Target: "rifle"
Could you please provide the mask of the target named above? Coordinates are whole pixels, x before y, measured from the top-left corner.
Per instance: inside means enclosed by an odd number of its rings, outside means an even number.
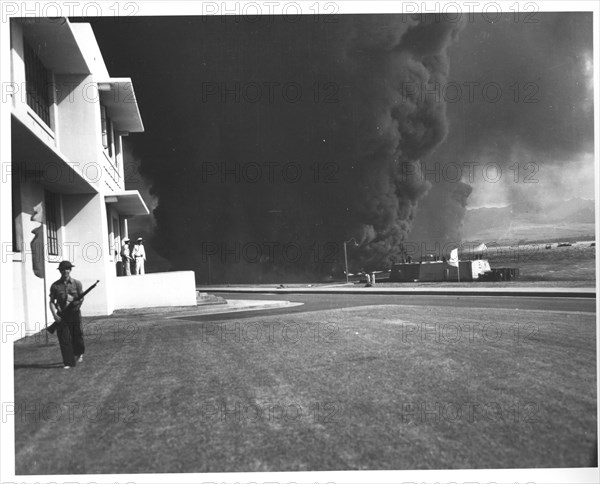
[[[72,303],[82,300],[85,296],[95,288],[100,281],[98,279],[94,284],[87,289],[79,296],[68,302],[62,310],[57,310],[57,315],[62,318],[62,317]],[[56,322],[54,322],[45,329],[52,334],[56,331]]]

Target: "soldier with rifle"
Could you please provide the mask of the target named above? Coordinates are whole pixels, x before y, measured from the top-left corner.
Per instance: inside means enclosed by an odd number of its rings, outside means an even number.
[[[62,277],[50,286],[50,308],[55,321],[48,329],[52,334],[56,329],[65,370],[74,366],[78,362],[82,362],[85,348],[81,326],[81,313],[80,309],[84,296],[96,286],[98,282],[84,292],[81,282],[71,277],[71,270],[74,265],[69,261],[61,261],[58,268]]]

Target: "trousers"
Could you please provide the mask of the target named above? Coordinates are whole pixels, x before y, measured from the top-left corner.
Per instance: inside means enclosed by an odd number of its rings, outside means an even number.
[[[79,356],[85,353],[85,347],[81,325],[81,320],[71,320],[67,321],[63,320],[57,324],[57,335],[64,366],[75,366],[76,362],[75,356]]]
[[[128,258],[124,257],[125,258],[122,258],[123,273],[122,275],[126,276],[130,276],[131,274],[130,261]]]

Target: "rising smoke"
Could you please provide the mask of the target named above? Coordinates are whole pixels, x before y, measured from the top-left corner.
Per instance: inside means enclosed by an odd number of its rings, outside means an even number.
[[[324,23],[305,16],[292,23],[281,18],[261,18],[251,23],[220,18],[144,20],[149,31],[153,24],[170,32],[170,43],[181,49],[156,54],[164,72],[185,72],[185,78],[163,76],[168,96],[152,95],[156,119],[144,115],[144,85],[137,81],[136,90],[146,127],[143,143],[138,143],[142,174],[148,179],[159,204],[154,212],[157,224],[153,245],[177,269],[197,269],[198,280],[211,282],[289,280],[343,274],[343,242],[354,238],[360,246],[348,245],[350,270],[384,268],[397,258],[413,222],[416,206],[431,185],[418,176],[420,159],[429,154],[447,135],[446,104],[403,91],[405,84],[427,85],[446,81],[449,67],[447,49],[463,26],[434,17],[376,16],[343,16]],[[145,65],[137,65],[138,73],[152,74]],[[283,96],[281,85],[291,87]],[[144,43],[142,34],[132,41]]]
[[[99,18],[93,25],[112,76],[132,76],[147,132],[129,137],[158,204],[155,213],[157,225],[152,244],[176,268],[197,269],[199,281],[210,281],[278,280],[330,274],[343,268],[342,242],[354,238],[362,245],[347,244],[351,270],[383,268],[396,256],[409,231],[412,240],[460,240],[462,219],[468,205],[502,202],[517,204],[517,210],[544,206],[549,197],[568,198],[578,180],[593,180],[593,110],[592,15],[584,12],[540,13],[527,17],[506,13],[492,22],[476,14],[465,26],[441,16],[404,17],[385,15],[283,18],[187,17],[131,18],[121,23]],[[430,167],[477,162],[498,164],[504,171],[500,183],[484,183],[479,172],[473,180],[436,180],[419,176],[420,162]],[[453,103],[431,96],[414,96],[406,85],[430,87],[448,80],[457,83],[499,84],[504,94],[496,103],[482,98],[480,90]],[[249,167],[254,163],[263,168],[263,176],[254,183],[211,175],[214,166]],[[536,184],[515,183],[510,166],[536,163]],[[267,177],[268,163],[303,170],[296,182],[283,179],[280,170]],[[287,82],[303,88],[299,99],[283,98],[280,91]],[[234,93],[253,83],[263,87],[262,97],[250,88],[245,98]],[[286,243],[301,247],[301,259],[291,250],[284,258],[281,249]],[[278,85],[272,98],[263,89],[268,84]]]
[[[446,80],[449,68],[447,51],[464,24],[431,16],[360,15],[317,19],[311,16],[246,18],[196,17],[131,18],[127,23],[94,22],[94,29],[112,75],[131,75],[147,132],[130,138],[158,205],[154,211],[157,226],[151,245],[177,269],[196,269],[200,279],[215,282],[251,280],[285,280],[335,274],[343,270],[342,242],[354,238],[361,246],[348,245],[351,270],[382,268],[397,256],[414,220],[416,207],[431,185],[418,176],[420,159],[429,155],[448,133],[445,104],[404,92],[404,84],[426,85]],[[258,166],[263,175],[251,180],[246,175],[255,175]]]
[[[474,188],[466,206],[489,206],[511,205],[515,214],[537,211],[542,222],[545,207],[576,196],[593,197],[593,115],[592,14],[583,12],[539,13],[528,20],[505,13],[493,24],[478,17],[463,30],[460,42],[448,48],[454,63],[447,79],[464,88],[463,95],[446,105],[450,131],[446,139],[426,161],[428,169],[452,163],[464,167],[466,163],[479,163],[469,180],[465,168],[463,180]],[[417,209],[417,220],[409,237],[416,241],[452,240],[460,244],[464,208],[453,201],[453,193],[458,183],[432,174],[428,179],[432,187]],[[480,168],[492,164],[501,169],[501,176],[490,181],[483,176]],[[487,99],[481,89],[493,83],[501,89],[500,97],[492,88]],[[474,85],[472,100],[467,96],[466,84]]]

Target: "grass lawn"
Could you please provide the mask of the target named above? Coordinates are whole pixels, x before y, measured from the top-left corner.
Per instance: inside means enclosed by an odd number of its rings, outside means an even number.
[[[167,319],[163,312],[85,320],[87,350],[84,362],[71,370],[62,369],[55,335],[47,346],[42,338],[30,337],[15,343],[16,474],[122,473],[396,469],[579,467],[589,466],[596,441],[596,339],[594,314],[531,311],[464,309],[388,305],[246,318],[217,323],[186,319]]]

